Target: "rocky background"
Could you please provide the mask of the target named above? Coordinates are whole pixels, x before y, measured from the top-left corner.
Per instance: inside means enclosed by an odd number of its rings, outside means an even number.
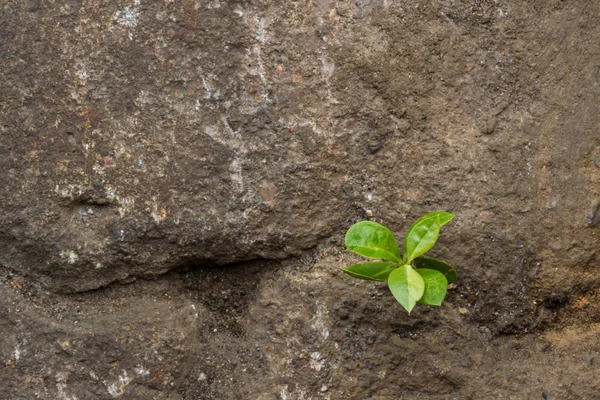
[[[104,0],[1,0],[0,27],[0,191],[0,399],[282,399],[599,399],[600,313],[600,3],[596,1],[527,0],[366,0],[348,1]],[[432,255],[451,262],[460,275],[442,308],[417,307],[409,318],[383,284],[353,281],[338,269],[360,259],[344,251],[343,234],[352,223],[369,218],[384,223],[401,238],[415,218],[434,209],[452,212],[458,216],[446,226]]]

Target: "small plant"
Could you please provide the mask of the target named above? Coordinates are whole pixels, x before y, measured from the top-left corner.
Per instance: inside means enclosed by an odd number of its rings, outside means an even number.
[[[372,221],[362,221],[351,226],[345,237],[345,245],[348,250],[372,259],[382,259],[387,261],[362,263],[350,266],[341,270],[354,278],[366,280],[387,282],[390,290],[398,302],[410,313],[417,303],[437,306],[441,305],[446,295],[448,285],[457,279],[457,275],[454,269],[445,262],[421,256],[432,248],[438,239],[440,228],[453,219],[455,215],[445,212],[433,212],[420,217],[409,229],[404,240],[404,252],[402,257],[392,232],[384,226]]]

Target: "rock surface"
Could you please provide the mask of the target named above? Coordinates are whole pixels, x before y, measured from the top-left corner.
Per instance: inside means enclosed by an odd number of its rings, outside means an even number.
[[[595,398],[600,390],[593,381],[599,297],[600,107],[599,4],[595,1],[444,0],[437,2],[383,0],[290,2],[198,0],[103,2],[29,0],[25,2],[4,1],[0,18],[0,224],[1,316],[0,383],[13,399],[89,399],[119,397],[137,399],[280,399],[417,398],[537,398]],[[336,271],[347,262],[342,239],[345,229],[360,219],[375,218],[401,236],[416,217],[433,210],[453,211],[458,217],[446,227],[434,254],[452,263],[460,278],[445,307],[404,316],[382,287],[352,283]]]
[[[77,295],[44,297],[43,293],[32,293],[4,281],[0,289],[4,305],[0,312],[0,330],[9,333],[0,340],[2,394],[8,399],[157,399],[189,400],[254,399],[267,400],[300,399],[328,400],[335,399],[538,399],[544,391],[550,399],[593,399],[599,392],[598,338],[600,331],[597,324],[544,331],[536,328],[536,334],[498,335],[494,327],[472,322],[479,311],[478,303],[490,301],[484,294],[470,303],[471,292],[463,285],[450,291],[447,302],[440,308],[416,307],[409,319],[383,284],[354,281],[338,275],[336,268],[357,260],[346,255],[319,253],[320,263],[309,258],[280,265],[254,264],[223,269],[195,270],[164,275],[158,280],[118,285]],[[543,309],[547,320],[578,312],[575,307],[559,310]]]

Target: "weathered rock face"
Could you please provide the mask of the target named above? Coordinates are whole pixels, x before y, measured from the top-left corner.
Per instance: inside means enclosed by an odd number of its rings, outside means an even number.
[[[393,399],[398,398],[443,400],[447,399],[544,398],[594,399],[598,391],[598,325],[573,327],[563,333],[553,330],[528,334],[496,336],[489,328],[472,323],[472,314],[479,311],[468,302],[466,285],[451,291],[442,308],[418,307],[407,318],[383,284],[340,279],[335,268],[356,260],[351,257],[336,255],[302,266],[296,263],[275,267],[261,264],[168,274],[155,281],[141,280],[131,285],[113,285],[107,288],[76,295],[44,299],[1,281],[0,329],[4,333],[0,341],[2,397],[8,399],[50,399],[219,400],[223,399],[298,400]],[[569,314],[546,310],[555,316]],[[481,293],[478,300],[487,301],[485,293]]]
[[[497,364],[516,369],[515,354],[547,350],[530,367],[532,381],[581,338],[578,355],[588,357],[598,319],[600,216],[600,44],[600,3],[593,1],[442,0],[437,2],[384,0],[287,2],[206,0],[17,2],[5,0],[0,15],[0,250],[1,291],[6,307],[0,309],[0,356],[7,367],[0,374],[13,398],[72,399],[119,397],[125,389],[132,398],[284,398],[389,398],[404,389],[407,397],[460,395],[466,398],[532,397],[544,387],[521,391],[512,384],[520,375],[497,372]],[[373,285],[347,295],[348,282],[331,273],[344,262],[323,256],[343,250],[342,232],[352,223],[371,216],[401,235],[418,216],[433,210],[452,211],[458,217],[446,227],[434,254],[456,266],[460,279],[443,312],[415,313],[410,323],[402,320],[391,302],[360,307],[361,296],[381,296]],[[109,284],[162,275],[171,270],[290,258],[304,255],[303,262],[289,260],[276,278],[256,270],[249,278],[240,272],[219,278],[219,270],[169,274],[156,281],[80,294]],[[496,335],[534,332],[547,336],[494,342],[500,358],[485,359]],[[564,384],[556,376],[551,390],[592,398],[594,388]],[[274,350],[266,365],[255,360],[254,342]],[[461,352],[470,351],[473,359],[448,377],[448,372],[465,358],[454,355],[454,342]],[[574,382],[585,373],[561,358],[562,369],[578,372],[565,378]],[[404,360],[382,362],[400,346],[409,352]],[[409,382],[403,364],[419,371],[421,380]],[[406,333],[418,343],[399,346],[396,333]],[[486,377],[473,386],[472,365]],[[236,366],[218,363],[238,351]],[[442,365],[433,373],[416,359]],[[241,287],[247,295],[243,301],[230,293]],[[123,350],[118,358],[108,355],[117,344]],[[568,338],[559,335],[563,327],[575,328]],[[343,374],[352,374],[357,380],[345,383]],[[431,349],[443,334],[445,345]],[[391,376],[389,387],[377,381]],[[218,290],[205,279],[219,280]],[[270,297],[286,299],[270,305]],[[371,340],[381,331],[385,340]],[[289,378],[299,376],[297,387]]]
[[[180,264],[224,264],[256,258],[281,258],[313,245],[338,226],[353,194],[342,192],[342,180],[348,173],[342,150],[332,152],[334,130],[330,129],[335,110],[327,83],[335,69],[320,48],[321,37],[310,37],[310,43],[292,43],[309,33],[301,30],[283,36],[278,20],[285,17],[291,24],[296,16],[284,16],[286,7],[273,9],[274,15],[250,5],[189,2],[178,4],[148,3],[80,4],[72,1],[60,7],[9,5],[4,9],[4,34],[8,39],[3,50],[3,85],[2,134],[4,202],[3,222],[5,230],[3,262],[16,270],[27,271],[53,289],[86,290],[136,274],[158,274]],[[339,131],[346,141],[353,131]]]
[[[503,272],[490,271],[490,278],[523,273],[520,261],[533,253],[539,258],[540,238],[549,229],[576,233],[572,240],[555,233],[542,241],[575,255],[575,263],[591,259],[590,247],[576,238],[588,236],[584,224],[596,225],[598,168],[590,157],[597,145],[597,104],[596,70],[586,62],[598,52],[585,37],[569,38],[553,29],[569,11],[553,12],[510,3],[476,7],[451,2],[430,6],[376,1],[328,5],[188,1],[168,3],[136,2],[124,3],[7,4],[3,11],[2,125],[3,211],[2,263],[56,290],[85,291],[129,276],[159,274],[179,265],[226,264],[260,258],[274,259],[294,255],[370,211],[396,229],[407,228],[405,219],[435,208],[457,212],[461,226],[455,229],[456,262],[502,266]],[[528,32],[526,15],[541,12],[540,28]],[[562,259],[559,267],[571,267]]]

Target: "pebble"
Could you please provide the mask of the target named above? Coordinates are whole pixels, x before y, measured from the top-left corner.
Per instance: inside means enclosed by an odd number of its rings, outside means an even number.
[[[594,200],[591,205],[589,213],[586,216],[587,225],[591,225],[595,222],[598,212],[600,208],[600,201],[598,200]]]
[[[371,139],[368,144],[369,152],[372,154],[376,153],[378,151],[382,148],[382,144],[380,140],[376,139]]]
[[[594,159],[594,163],[596,166],[596,167],[600,168],[600,146],[598,147],[597,147],[595,152]]]
[[[549,397],[549,392],[546,390],[545,389],[542,393],[542,397],[545,399],[548,399]]]
[[[39,10],[41,1],[39,0],[29,0],[27,3],[27,10],[30,12],[35,12]]]

